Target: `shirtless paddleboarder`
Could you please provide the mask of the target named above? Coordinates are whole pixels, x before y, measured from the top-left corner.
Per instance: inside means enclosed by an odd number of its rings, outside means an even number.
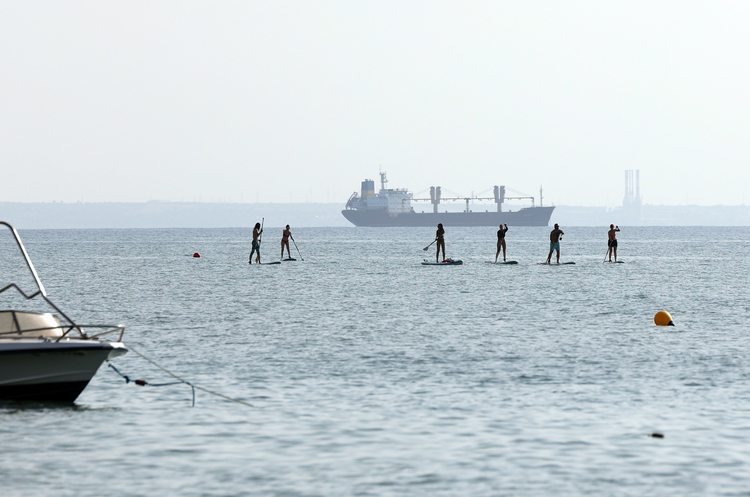
[[[561,263],[560,262],[560,239],[564,232],[560,229],[558,224],[556,223],[553,229],[550,234],[550,249],[548,257],[546,263],[551,265],[551,258],[554,250],[556,252],[556,256],[557,264]]]
[[[608,233],[608,252],[609,262],[612,262],[612,256],[614,252],[614,261],[617,262],[617,244],[616,233],[620,231],[619,227],[611,224]]]

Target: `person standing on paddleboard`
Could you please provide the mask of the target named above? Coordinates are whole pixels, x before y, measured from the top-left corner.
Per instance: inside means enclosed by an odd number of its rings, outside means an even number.
[[[506,246],[505,235],[508,230],[507,224],[501,225],[498,227],[500,228],[497,232],[497,250],[495,258],[495,264],[502,248],[503,256],[503,261],[506,262]]]
[[[252,258],[254,253],[256,253],[256,262],[260,264],[260,238],[263,231],[260,223],[256,223],[253,232],[253,236],[252,247],[249,260],[249,264],[252,264]]]
[[[283,255],[284,247],[286,247],[288,255],[288,258],[292,259],[291,258],[289,243],[289,238],[294,240],[291,234],[290,226],[286,225],[285,229],[283,230],[281,244],[281,259],[283,259]]]
[[[548,257],[546,263],[550,265],[553,251],[556,251],[557,264],[561,263],[560,262],[560,239],[564,232],[560,229],[558,224],[556,223],[553,229],[550,234],[550,249]]]
[[[611,224],[608,233],[608,252],[609,262],[613,262],[612,258],[613,252],[615,263],[617,260],[617,244],[616,233],[620,231],[619,227]]]
[[[444,237],[445,231],[442,224],[440,222],[437,226],[436,237],[437,247],[436,258],[436,262],[440,262],[439,255],[442,247],[443,259],[445,259],[445,244]]]

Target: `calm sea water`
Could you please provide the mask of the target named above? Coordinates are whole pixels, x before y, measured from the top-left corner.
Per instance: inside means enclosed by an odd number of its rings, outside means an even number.
[[[483,264],[495,256],[493,228],[447,228],[447,254],[466,263],[455,267],[420,266],[434,229],[294,229],[303,261],[265,266],[248,266],[249,229],[21,231],[22,237],[52,300],[81,323],[124,323],[126,341],[172,371],[201,386],[253,404],[252,409],[199,391],[193,409],[187,386],[138,387],[103,366],[74,406],[0,403],[0,486],[4,496],[270,495],[274,496],[405,495],[750,495],[750,361],[748,357],[750,228],[622,228],[619,255],[625,264],[603,264],[607,228],[563,228],[562,259],[577,265],[545,267],[549,228],[511,228],[508,234],[509,259],[520,261],[515,267]],[[172,379],[132,352],[113,361],[125,374],[157,383]],[[277,261],[281,229],[266,229],[263,259]],[[676,327],[655,327],[653,315],[664,308],[674,316]],[[3,307],[23,308],[28,304],[4,296]],[[0,248],[7,255],[13,248],[4,235]],[[3,282],[14,272],[4,262]]]

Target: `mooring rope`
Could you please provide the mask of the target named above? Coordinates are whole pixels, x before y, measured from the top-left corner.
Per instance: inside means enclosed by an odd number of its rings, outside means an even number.
[[[156,384],[150,383],[145,380],[131,380],[130,377],[124,374],[108,361],[108,366],[121,376],[126,380],[126,384],[132,381],[138,385],[143,386],[162,386],[173,385],[182,383],[191,387],[192,393],[192,403],[191,407],[195,407],[195,390],[197,389],[221,398],[225,400],[250,407],[254,407],[253,405],[243,401],[229,397],[225,395],[194,384],[182,378],[170,371],[128,344],[123,343],[126,347],[142,358],[167,374],[179,381],[173,382]]]
[[[191,383],[183,381],[172,382],[155,384],[141,379],[131,380],[130,377],[124,374],[117,368],[107,360],[108,367],[112,368],[114,371],[126,380],[126,385],[132,381],[136,384],[140,386],[152,386],[157,387],[162,386],[166,386],[184,383],[191,387],[192,395],[192,402],[191,407],[195,407],[195,387]]]

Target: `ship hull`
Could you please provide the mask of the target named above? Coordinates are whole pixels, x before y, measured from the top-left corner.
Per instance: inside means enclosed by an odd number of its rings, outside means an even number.
[[[548,226],[551,215],[554,209],[554,207],[530,207],[511,212],[454,212],[420,213],[413,212],[396,214],[390,214],[384,209],[361,210],[347,209],[342,211],[343,216],[356,226],[379,227],[432,227],[440,223],[447,227],[452,226],[497,226],[501,224],[506,224],[510,226]]]

